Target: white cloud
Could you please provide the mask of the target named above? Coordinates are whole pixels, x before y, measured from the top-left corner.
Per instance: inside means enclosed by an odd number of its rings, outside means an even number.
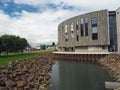
[[[26,4],[34,6],[41,6],[42,5],[43,6],[49,3],[52,3],[56,0],[14,0],[15,3],[20,4]]]
[[[59,23],[68,17],[73,16],[72,12],[71,12],[68,10],[60,10],[58,11],[48,10],[42,13],[31,13],[24,11],[22,11],[21,18],[17,19],[18,18],[12,18],[7,15],[5,15],[1,10],[0,15],[0,35],[5,34],[11,34],[18,35],[22,37],[25,37],[29,42],[30,43],[34,44],[43,43],[50,43],[50,42],[52,43],[53,41],[57,42],[57,27]],[[20,13],[15,12],[18,14]],[[59,17],[59,21],[58,19]]]
[[[118,8],[119,6],[120,1],[118,0],[99,0],[101,1],[95,0],[76,0],[72,1],[68,0],[14,0],[15,3],[20,4],[26,4],[41,8],[45,7],[47,6],[43,6],[49,3],[53,3],[57,5],[59,5],[58,6],[57,10],[53,10],[49,8],[45,9],[46,10],[41,13],[40,12],[36,13],[31,13],[26,11],[22,11],[22,13],[18,13],[18,12],[13,13],[14,15],[21,16],[18,20],[18,18],[12,18],[7,15],[2,11],[0,11],[0,35],[5,34],[13,34],[18,35],[22,37],[25,37],[29,42],[30,43],[34,44],[45,43],[49,43],[54,41],[57,42],[57,30],[58,24],[65,20],[65,19],[78,15],[82,13],[88,12],[95,11],[99,9],[105,9],[114,10]],[[71,5],[80,9],[81,10],[66,10],[62,9],[63,5],[59,6],[61,2],[62,2],[67,5]],[[44,7],[41,7],[42,6]]]
[[[70,5],[77,6],[77,7],[90,8],[88,9],[92,8],[97,9],[105,8],[108,9],[106,8],[111,9],[116,9],[118,6],[119,8],[120,0],[99,0],[101,1],[95,0],[75,0],[72,2],[71,0],[71,2],[68,0],[59,0],[62,1],[67,4]]]
[[[72,1],[68,0],[14,0],[15,3],[22,4],[28,4],[29,5],[41,7],[41,4],[43,6],[49,3],[53,3],[57,5],[58,5],[62,2],[65,4],[74,6],[80,8],[85,9],[89,10],[87,9],[91,10],[92,8],[92,10],[99,9],[111,9],[109,10],[113,9],[111,10],[116,10],[116,8],[120,7],[120,0],[99,0],[101,1],[95,0],[76,0]]]

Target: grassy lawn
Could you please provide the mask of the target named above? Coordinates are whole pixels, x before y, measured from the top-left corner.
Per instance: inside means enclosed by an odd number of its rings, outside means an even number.
[[[3,65],[5,65],[9,63],[10,62],[16,61],[17,60],[21,60],[30,56],[38,55],[39,54],[44,52],[28,52],[30,53],[17,54],[12,54],[8,56],[0,56],[0,66]]]

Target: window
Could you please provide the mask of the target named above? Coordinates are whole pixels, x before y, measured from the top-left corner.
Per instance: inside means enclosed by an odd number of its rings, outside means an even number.
[[[76,34],[78,35],[78,30],[76,30]]]
[[[78,25],[78,20],[76,20],[76,25]]]
[[[70,32],[73,33],[73,31]]]
[[[88,18],[85,18],[85,23],[88,23]]]
[[[68,41],[68,27],[69,26],[65,25],[65,41]]]
[[[76,41],[79,41],[79,37],[78,28],[78,20],[76,20]]]
[[[85,18],[85,36],[88,36],[88,18]]]
[[[98,39],[98,34],[97,27],[93,27],[92,30],[92,40],[94,40]]]
[[[65,25],[65,33],[69,32],[67,30],[67,25]]]
[[[65,41],[68,41],[68,34],[65,34]]]
[[[80,22],[82,25],[84,23],[84,19],[81,19]]]
[[[76,30],[78,30],[78,20],[76,20]]]
[[[65,39],[65,41],[68,41],[68,39]]]
[[[92,40],[97,40],[98,38],[98,31],[97,26],[97,22],[96,18],[92,18],[91,20],[92,26]]]
[[[97,33],[93,33],[92,36],[92,40],[94,40],[98,39],[98,34]]]
[[[77,41],[79,41],[79,36],[77,35],[76,39],[77,37]]]
[[[76,32],[76,40],[79,41],[79,34],[77,29]]]
[[[99,33],[97,31],[97,27],[92,27],[92,33]]]
[[[96,18],[92,18],[92,25],[95,24],[97,24],[97,22]]]
[[[73,23],[71,23],[71,31],[73,31]]]
[[[84,33],[83,22],[84,24],[84,19],[80,19],[80,25],[81,33],[81,37],[83,37]]]
[[[74,38],[73,27],[73,23],[71,23],[71,37]]]

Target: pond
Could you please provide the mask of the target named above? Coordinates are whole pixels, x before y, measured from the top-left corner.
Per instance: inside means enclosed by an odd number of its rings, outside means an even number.
[[[48,88],[48,90],[107,90],[109,89],[105,89],[105,81],[110,81],[112,80],[107,71],[101,67],[96,64],[89,63],[85,62],[75,62],[69,61],[57,60],[59,61],[55,61],[55,63],[52,68],[52,70],[50,74],[51,78],[51,82]]]

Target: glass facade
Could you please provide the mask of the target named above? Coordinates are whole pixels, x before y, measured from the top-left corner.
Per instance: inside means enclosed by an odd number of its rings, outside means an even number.
[[[117,36],[116,32],[117,34],[116,27],[116,16],[114,11],[110,11],[109,14],[109,26],[110,40],[109,51],[112,52],[117,51],[117,40],[116,42],[117,38]]]

